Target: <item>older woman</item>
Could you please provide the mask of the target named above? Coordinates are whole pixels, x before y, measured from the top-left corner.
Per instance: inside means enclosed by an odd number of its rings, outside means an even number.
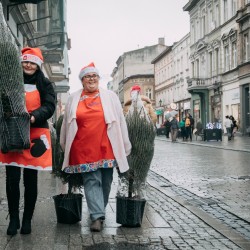
[[[61,129],[60,143],[65,153],[65,156],[62,168],[66,173],[82,173],[83,179],[84,190],[90,216],[92,222],[90,226],[90,231],[102,231],[102,222],[105,218],[105,208],[108,202],[111,185],[113,178],[113,168],[118,167],[121,173],[126,172],[129,168],[126,156],[130,154],[131,148],[127,128],[121,105],[117,95],[112,91],[103,89],[99,87],[99,73],[93,62],[87,66],[81,69],[79,76],[84,89],[81,89],[71,95],[66,106],[64,118]]]

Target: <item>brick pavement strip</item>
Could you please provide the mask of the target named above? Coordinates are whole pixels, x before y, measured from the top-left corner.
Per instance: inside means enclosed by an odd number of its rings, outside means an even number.
[[[243,249],[250,249],[250,242],[248,239],[250,235],[250,226],[248,222],[244,222],[247,227],[244,231],[242,230],[235,231],[236,228],[229,227],[223,220],[219,221],[201,209],[196,206],[189,205],[185,200],[187,192],[184,197],[180,197],[179,192],[177,194],[172,191],[176,191],[173,184],[169,186],[169,184],[165,185],[172,188],[171,191],[167,190],[163,189],[164,184],[161,182],[169,182],[155,173],[151,172],[148,179],[148,183],[154,188],[155,188],[169,197],[179,204],[183,206],[205,222],[219,232]],[[210,239],[210,242],[215,240],[217,242],[214,247],[223,244],[221,243],[219,244],[216,239]],[[220,219],[226,220],[225,215],[221,215]],[[172,227],[175,227],[176,222],[172,223],[169,222]],[[188,233],[192,235],[192,230],[188,229]],[[195,222],[193,225],[193,227],[199,223]],[[189,196],[195,196],[194,194],[190,193]],[[214,211],[214,210],[211,206],[210,209]],[[219,236],[214,233],[215,237]],[[195,237],[196,233],[192,236]],[[228,213],[225,210],[224,213]],[[189,223],[189,228],[191,225]],[[155,181],[153,180],[155,177]],[[240,220],[240,218],[237,219]],[[239,228],[242,229],[242,227]]]

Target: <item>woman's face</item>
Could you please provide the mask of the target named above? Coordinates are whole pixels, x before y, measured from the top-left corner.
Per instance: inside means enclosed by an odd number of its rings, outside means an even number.
[[[86,75],[82,78],[82,84],[84,88],[84,91],[89,92],[93,92],[97,90],[98,90],[99,86],[99,75],[98,75],[95,73],[90,73]]]
[[[34,63],[30,62],[22,62],[22,67],[25,74],[29,75],[33,75],[36,71],[38,69],[38,65]]]

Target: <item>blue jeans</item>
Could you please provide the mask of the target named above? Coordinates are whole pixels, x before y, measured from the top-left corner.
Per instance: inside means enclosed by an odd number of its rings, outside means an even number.
[[[105,209],[108,203],[109,196],[113,179],[113,168],[109,168],[105,169],[98,169],[97,171],[91,172],[83,173],[83,182],[85,195],[89,212],[91,220],[94,221],[99,218],[102,217],[106,218],[105,217]]]

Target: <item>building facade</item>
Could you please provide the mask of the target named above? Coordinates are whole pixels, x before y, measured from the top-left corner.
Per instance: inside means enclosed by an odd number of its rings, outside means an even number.
[[[199,108],[200,112],[195,115],[201,119],[203,123],[212,122],[219,122],[224,123],[224,117],[227,115],[233,115],[239,126],[239,131],[244,134],[250,125],[249,116],[249,76],[247,71],[249,62],[248,18],[250,4],[248,0],[211,0],[207,1],[203,0],[191,0],[183,7],[184,11],[188,11],[190,15],[190,32],[191,40],[190,49],[191,77],[188,81],[188,90],[191,94],[191,109],[193,113]]]
[[[154,71],[153,66],[151,63],[152,60],[163,51],[166,47],[164,44],[164,39],[159,39],[159,44],[151,46],[149,46],[139,49],[127,52],[120,56],[116,62],[116,66],[113,70],[111,76],[113,79],[112,84],[113,82],[113,90],[117,93],[122,104],[127,101],[127,92],[130,87],[131,83],[131,79],[135,80],[136,78],[141,80],[138,82],[132,82],[135,84],[139,84],[143,90],[150,92],[151,98],[150,98],[153,103],[155,102],[154,85],[154,81],[148,80],[153,77]],[[146,96],[146,91],[145,93],[141,93]],[[150,88],[149,85],[149,81],[150,83]]]
[[[33,47],[39,47],[42,51],[44,58],[44,63],[42,67],[42,70],[47,78],[54,83],[55,90],[57,95],[57,108],[53,118],[52,122],[56,121],[58,117],[61,113],[65,104],[68,95],[69,85],[68,78],[70,72],[68,58],[68,51],[70,48],[70,40],[67,35],[67,20],[66,16],[67,10],[67,0],[49,0],[45,1],[41,0],[0,0],[3,7],[4,17],[9,28],[13,35],[19,50],[26,46]]]
[[[190,44],[190,35],[189,33],[179,41],[175,43],[164,51],[151,62],[154,66],[155,82],[156,106],[156,112],[158,116],[158,123],[161,124],[164,122],[164,118],[167,112],[173,111],[173,109],[178,111],[180,118],[184,117],[186,113],[190,112],[190,99],[191,95],[187,90],[187,79],[189,79],[189,72],[190,64],[189,66]]]

